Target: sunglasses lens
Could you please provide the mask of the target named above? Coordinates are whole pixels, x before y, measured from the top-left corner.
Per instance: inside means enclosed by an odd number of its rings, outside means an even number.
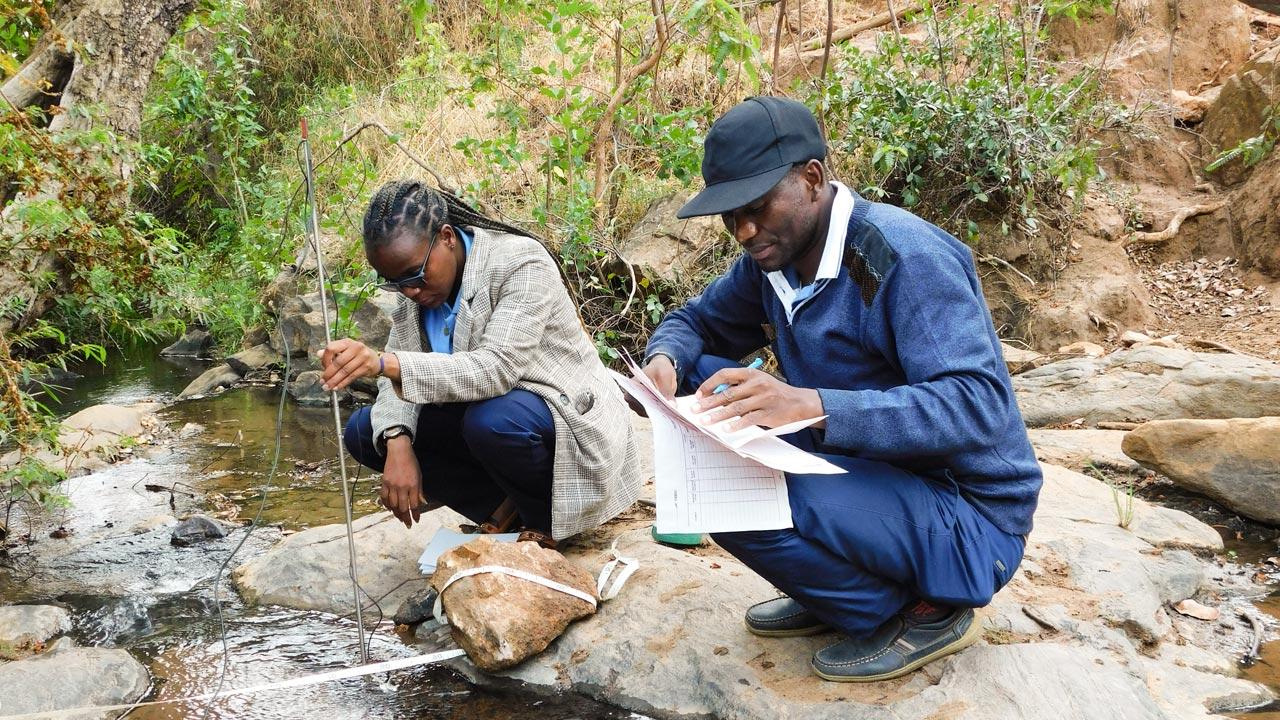
[[[399,288],[401,289],[422,288],[426,286],[425,279],[420,276],[406,280],[399,283]]]
[[[385,281],[377,284],[377,286],[379,289],[391,292],[395,292],[399,290],[399,286],[396,282],[392,281]]]

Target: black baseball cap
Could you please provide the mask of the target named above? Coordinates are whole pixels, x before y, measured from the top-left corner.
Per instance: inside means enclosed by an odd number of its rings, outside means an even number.
[[[826,145],[814,114],[802,103],[782,97],[760,96],[750,98],[731,109],[714,122],[704,142],[704,156],[701,168],[706,187],[677,212],[678,219],[719,214],[747,205],[767,193],[784,177],[793,164],[813,159],[825,160]]]

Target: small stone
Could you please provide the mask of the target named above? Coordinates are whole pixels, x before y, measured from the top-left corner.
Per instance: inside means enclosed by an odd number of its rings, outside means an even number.
[[[1150,342],[1152,338],[1142,333],[1134,331],[1126,331],[1120,338],[1120,342],[1126,346],[1131,346]]]
[[[1206,606],[1192,599],[1188,598],[1181,601],[1173,605],[1173,608],[1180,613],[1187,616],[1206,621],[1212,621],[1218,619],[1221,613],[1218,608]]]
[[[437,594],[436,590],[424,582],[423,586],[418,589],[402,603],[391,619],[398,625],[413,625],[431,617]]]
[[[1085,341],[1081,341],[1058,348],[1059,353],[1068,355],[1081,356],[1096,358],[1101,357],[1106,354],[1105,349],[1097,344]]]
[[[195,515],[183,521],[173,530],[170,541],[172,545],[184,547],[200,543],[212,539],[226,537],[226,531],[219,523],[203,515]]]

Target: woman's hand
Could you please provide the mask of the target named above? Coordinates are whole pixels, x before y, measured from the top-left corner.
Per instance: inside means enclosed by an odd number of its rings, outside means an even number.
[[[380,501],[398,519],[408,528],[419,519],[424,502],[421,490],[421,470],[416,456],[413,451],[412,442],[406,434],[387,440],[385,451],[385,462],[380,490]]]
[[[357,379],[364,377],[378,377],[380,369],[379,353],[357,341],[349,339],[342,339],[331,342],[318,354],[323,370],[321,380],[324,391],[339,390],[345,388]]]

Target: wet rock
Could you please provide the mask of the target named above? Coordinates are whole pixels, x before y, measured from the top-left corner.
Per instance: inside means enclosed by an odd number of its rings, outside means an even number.
[[[205,356],[211,351],[214,341],[213,335],[204,330],[196,329],[188,332],[174,343],[160,351],[160,356]]]
[[[205,395],[219,388],[231,385],[239,380],[241,376],[230,365],[222,363],[207,370],[186,386],[179,394],[179,398],[187,398],[198,395]]]
[[[225,537],[227,533],[225,528],[217,522],[203,515],[194,515],[181,522],[172,530],[170,542],[174,546],[185,547],[201,543],[211,539],[215,539]]]
[[[233,580],[246,602],[339,613],[349,612],[352,599],[344,525],[339,523],[309,529],[289,536],[265,553],[238,567],[233,574]],[[445,507],[425,514],[408,530],[387,511],[358,518],[353,524],[359,581],[362,587],[384,607],[398,607],[423,581],[416,562],[433,534],[442,526],[456,528],[466,519]]]
[[[1252,419],[1198,420],[1170,420],[1149,422],[1127,434],[1123,443],[1124,452],[1139,462],[1168,476],[1178,485],[1214,499],[1236,512],[1265,523],[1280,524],[1280,416]]]
[[[0,646],[7,646],[11,648],[29,648],[46,643],[53,637],[70,631],[71,627],[70,615],[63,608],[46,605],[14,605],[0,607]]]
[[[1250,417],[1280,415],[1280,364],[1246,356],[1227,353],[1205,353],[1146,345],[1096,358],[1075,358],[1052,363],[1013,377],[1013,385],[1027,425],[1033,427],[1061,424],[1081,418],[1088,424],[1106,421],[1143,422],[1156,419]]]
[[[1141,466],[1122,451],[1121,446],[1126,431],[1085,429],[1074,430],[1030,429],[1028,434],[1038,459],[1046,463],[1070,468],[1083,472],[1091,465],[1099,469],[1126,472],[1136,472],[1141,470]]]
[[[483,566],[507,567],[551,580],[596,597],[594,578],[584,570],[571,564],[558,552],[543,548],[532,542],[501,543],[488,538],[480,538],[442,554],[432,578],[432,586],[442,594],[443,609],[450,623],[452,636],[479,668],[491,672],[511,667],[540,652],[572,622],[595,613],[595,606],[580,598],[519,578],[497,573],[486,573],[463,578],[445,587],[456,573]]]
[[[628,263],[648,269],[657,276],[669,282],[675,281],[708,257],[718,242],[725,237],[724,226],[717,217],[701,217],[682,220],[676,218],[676,211],[692,197],[692,192],[682,191],[653,201],[642,218],[627,235],[619,252]]]
[[[78,648],[65,638],[48,652],[32,658],[0,665],[0,707],[7,715],[46,712],[54,715],[56,711],[79,707],[130,703],[140,698],[149,687],[149,676],[145,667],[124,650],[101,648]],[[118,713],[87,714],[76,713],[72,715],[58,714],[61,718],[69,716],[82,720],[99,717],[115,717]]]
[[[200,434],[205,431],[205,427],[199,423],[187,422],[179,429],[177,435],[180,440],[187,440]]]
[[[226,363],[237,373],[242,376],[253,370],[257,370],[262,368],[281,365],[284,359],[268,343],[263,343],[230,356],[226,359]]]
[[[412,594],[402,602],[392,618],[393,622],[399,625],[410,625],[421,622],[432,616],[433,608],[437,593],[424,579],[420,587],[414,590]]]

